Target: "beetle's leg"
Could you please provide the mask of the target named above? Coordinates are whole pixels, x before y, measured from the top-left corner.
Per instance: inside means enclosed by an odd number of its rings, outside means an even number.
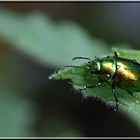
[[[128,94],[132,96],[136,99],[140,101],[140,99],[135,95],[137,94],[135,94],[131,91],[127,90]]]
[[[94,72],[91,66],[91,63],[93,62],[89,61],[88,62],[87,70],[90,71],[91,74],[95,73]]]
[[[133,62],[132,63],[136,64],[140,64],[140,63],[138,63],[135,59],[131,61]]]
[[[80,91],[84,90],[88,88],[93,88],[101,86],[101,82],[98,82],[97,84],[93,86],[91,85],[87,85],[81,88],[80,87]]]
[[[94,72],[92,68],[91,67],[87,67],[87,70],[90,71],[91,74],[95,73]]]
[[[119,107],[119,102],[117,97],[115,93],[115,85],[116,84],[112,83],[112,92],[116,102],[116,108],[115,106],[114,110],[117,111]]]

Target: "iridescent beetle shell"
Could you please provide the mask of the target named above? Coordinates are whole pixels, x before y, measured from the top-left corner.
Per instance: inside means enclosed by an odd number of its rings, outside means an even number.
[[[108,56],[104,58],[96,58],[93,60],[89,59],[90,58],[78,57],[73,58],[76,59],[88,59],[88,67],[87,68],[91,73],[96,74],[98,75],[99,81],[96,85],[87,85],[80,89],[81,90],[83,90],[87,88],[93,88],[101,86],[103,82],[110,82],[112,85],[112,92],[114,96],[116,102],[116,106],[114,110],[117,110],[119,106],[119,102],[117,97],[115,93],[115,87],[118,87],[125,90],[131,95],[136,98],[137,98],[135,94],[132,92],[140,92],[140,65],[136,60],[132,60],[119,57],[115,51],[114,53],[116,54],[113,56]]]

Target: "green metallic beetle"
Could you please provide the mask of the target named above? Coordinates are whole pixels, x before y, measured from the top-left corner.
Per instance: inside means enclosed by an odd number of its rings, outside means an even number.
[[[117,52],[114,52],[115,55],[113,56],[108,56],[104,58],[97,58],[97,57],[93,60],[89,58],[83,57],[77,57],[73,58],[73,60],[78,59],[86,59],[88,60],[88,64],[87,68],[91,74],[97,74],[98,76],[99,81],[98,82],[96,85],[87,85],[81,88],[80,89],[80,90],[84,90],[87,88],[93,88],[101,86],[103,82],[111,82],[112,86],[112,92],[114,96],[116,103],[116,105],[114,109],[115,111],[118,110],[119,104],[118,98],[117,97],[115,93],[115,87],[118,87],[125,90],[132,96],[136,98],[137,98],[135,94],[132,92],[140,92],[140,64],[135,60],[128,59],[122,58],[118,56]]]

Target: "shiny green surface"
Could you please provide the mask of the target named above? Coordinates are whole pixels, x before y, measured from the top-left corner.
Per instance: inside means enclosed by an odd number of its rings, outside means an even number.
[[[117,58],[117,63],[118,69],[116,70],[116,74],[115,78],[116,86],[117,86],[123,89],[132,91],[137,92],[139,92],[140,90],[140,64],[136,63],[133,63],[132,60],[120,58]]]
[[[98,74],[99,80],[103,82],[110,82],[110,83],[114,82],[117,87],[127,90],[131,91],[138,92],[140,91],[140,64],[136,62],[133,62],[133,60],[127,59],[122,58],[113,56],[113,57],[110,56],[103,58],[100,61],[100,65],[98,64],[99,65],[95,64],[98,63],[94,60],[92,64],[93,72],[96,65],[96,70],[98,65],[98,69],[100,69],[100,72]]]
[[[103,58],[101,61],[101,70],[99,76],[99,78],[103,81],[109,81],[107,82],[112,81],[112,79],[116,71],[116,62],[114,58],[115,57],[105,57],[107,58]]]

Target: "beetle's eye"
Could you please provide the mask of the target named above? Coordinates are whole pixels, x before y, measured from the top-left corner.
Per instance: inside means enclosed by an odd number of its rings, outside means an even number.
[[[100,71],[100,61],[96,59],[93,61],[93,70],[96,74],[97,73]]]

